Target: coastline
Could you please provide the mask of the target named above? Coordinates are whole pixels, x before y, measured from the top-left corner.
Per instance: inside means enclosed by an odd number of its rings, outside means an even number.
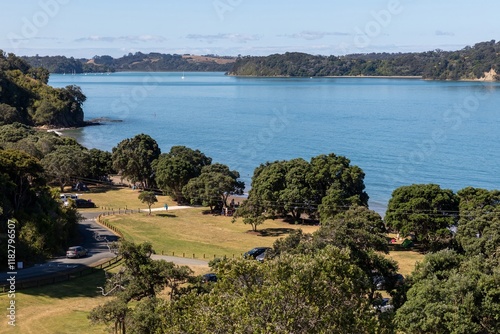
[[[53,132],[61,136],[63,135],[62,131],[73,130],[78,129],[90,126],[102,125],[102,123],[90,121],[84,121],[84,124],[80,126],[72,127],[60,127],[44,125],[40,126],[34,127],[36,130],[49,132]]]

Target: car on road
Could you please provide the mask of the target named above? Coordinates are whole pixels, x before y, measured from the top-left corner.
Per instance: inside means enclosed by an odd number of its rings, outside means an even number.
[[[74,201],[77,208],[94,208],[96,207],[95,203],[89,200],[81,199],[78,199],[74,200]]]
[[[66,257],[69,258],[78,258],[87,256],[88,252],[86,249],[81,246],[71,246],[73,247],[69,247],[66,253]]]
[[[256,247],[244,253],[243,257],[247,259],[255,259],[260,261],[261,263],[264,259],[265,255],[264,255],[267,250],[272,249],[269,247]]]

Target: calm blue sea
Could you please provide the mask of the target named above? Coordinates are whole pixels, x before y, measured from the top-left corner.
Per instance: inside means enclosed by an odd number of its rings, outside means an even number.
[[[85,146],[109,151],[122,140],[140,133],[149,134],[158,142],[163,152],[168,152],[172,145],[183,145],[200,150],[217,162],[222,162],[239,171],[248,187],[255,167],[264,162],[302,157],[307,160],[316,155],[332,153],[345,156],[365,171],[366,190],[370,197],[370,208],[383,213],[393,190],[399,186],[417,183],[436,183],[456,191],[467,186],[500,190],[500,83],[426,81],[414,79],[352,78],[247,78],[229,77],[221,73],[114,73],[109,75],[51,75],[50,84],[54,86],[79,85],[87,97],[84,107],[86,120],[101,117],[119,121],[65,132],[75,137]]]

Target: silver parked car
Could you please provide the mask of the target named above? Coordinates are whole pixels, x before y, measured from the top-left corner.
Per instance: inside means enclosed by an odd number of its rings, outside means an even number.
[[[74,247],[69,247],[66,253],[66,257],[69,258],[78,258],[87,256],[87,250],[81,246],[72,246]]]

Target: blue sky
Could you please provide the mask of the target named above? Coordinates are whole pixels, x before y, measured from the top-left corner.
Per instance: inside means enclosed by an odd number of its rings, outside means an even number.
[[[95,55],[110,55],[116,57],[132,52],[148,52],[235,55],[265,55],[290,51],[299,51],[313,54],[336,55],[351,53],[424,51],[437,49],[456,50],[482,41],[499,40],[500,22],[498,15],[500,4],[499,0],[457,0],[453,1],[425,0],[312,0],[308,1],[278,0],[113,0],[23,0],[19,1],[3,1],[0,12],[0,49],[20,55],[61,55],[90,58]]]

